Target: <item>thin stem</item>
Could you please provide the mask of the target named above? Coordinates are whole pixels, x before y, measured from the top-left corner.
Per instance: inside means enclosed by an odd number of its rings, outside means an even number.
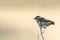
[[[39,34],[37,35],[38,39],[39,40]]]
[[[44,40],[44,33],[42,29],[43,28],[40,28],[42,39],[43,40]]]

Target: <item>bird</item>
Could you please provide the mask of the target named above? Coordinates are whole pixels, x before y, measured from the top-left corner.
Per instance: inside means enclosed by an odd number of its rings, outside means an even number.
[[[54,25],[55,24],[54,21],[52,21],[40,16],[37,16],[34,18],[38,24],[40,28],[42,39],[43,40],[44,40],[44,32],[47,27],[51,25]],[[39,39],[38,38],[38,40],[39,40]]]
[[[34,18],[40,27],[46,29],[48,26],[56,24],[54,22],[45,18],[40,16],[37,16]]]

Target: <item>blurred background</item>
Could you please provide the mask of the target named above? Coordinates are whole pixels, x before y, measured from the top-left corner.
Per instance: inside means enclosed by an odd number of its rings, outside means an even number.
[[[38,25],[33,18],[38,15],[39,15],[46,18],[51,20],[55,22],[55,25],[52,25],[47,28],[44,33],[45,35],[44,34],[45,40],[60,40],[60,26],[59,28],[60,24],[60,0],[0,0],[0,33],[1,37],[0,35],[0,40],[38,40],[37,35],[39,35],[39,40],[41,40],[40,30],[39,29]]]

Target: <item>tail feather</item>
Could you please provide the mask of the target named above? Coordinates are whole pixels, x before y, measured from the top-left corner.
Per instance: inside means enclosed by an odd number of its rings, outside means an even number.
[[[51,24],[55,25],[55,23],[53,21]]]

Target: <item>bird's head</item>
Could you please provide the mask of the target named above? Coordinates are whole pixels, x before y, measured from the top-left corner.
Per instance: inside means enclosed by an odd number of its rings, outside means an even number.
[[[34,19],[36,20],[40,19],[40,16],[36,16]]]

